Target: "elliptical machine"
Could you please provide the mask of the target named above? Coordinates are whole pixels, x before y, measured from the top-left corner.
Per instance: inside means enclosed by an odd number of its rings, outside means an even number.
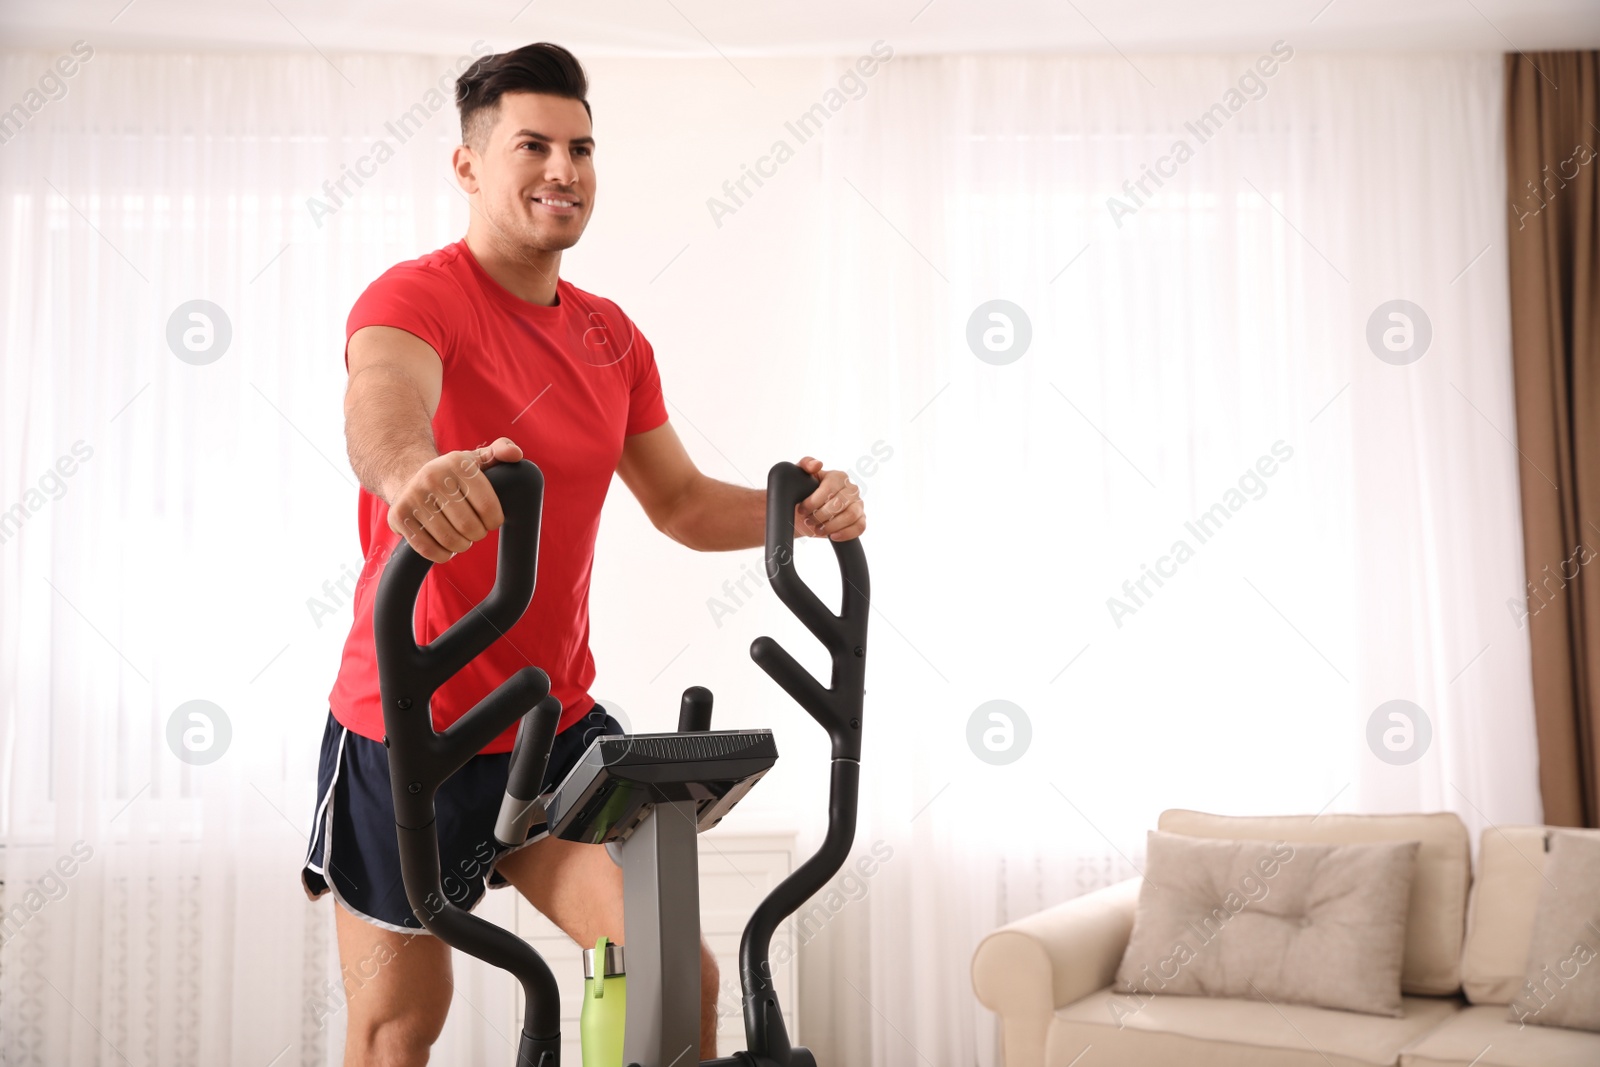
[[[599,737],[551,794],[539,795],[561,710],[543,670],[523,667],[443,732],[433,730],[429,703],[436,689],[519,620],[533,598],[544,476],[527,460],[484,471],[503,506],[495,583],[485,599],[427,646],[417,645],[413,622],[416,597],[432,563],[401,542],[389,559],[374,601],[375,638],[403,881],[409,903],[421,923],[444,942],[516,975],[524,990],[525,1013],[516,1067],[559,1067],[561,1035],[558,983],[537,950],[509,931],[462,910],[448,900],[442,886],[433,799],[440,784],[520,717],[495,838],[507,846],[521,843],[541,814],[556,837],[605,845],[624,871],[629,993],[623,1059],[633,1067],[816,1067],[810,1051],[789,1042],[769,963],[770,943],[778,925],[826,884],[847,859],[855,835],[870,586],[864,550],[858,540],[831,543],[842,572],[841,611],[835,616],[799,577],[794,562],[793,513],[819,483],[796,464],[780,462],[768,471],[765,549],[767,576],[780,599],[830,652],[832,681],[826,689],[771,637],[757,637],[750,657],[825,728],[832,744],[828,830],[820,850],[769,892],[745,927],[738,954],[747,1050],[710,1061],[699,1060],[700,958],[697,833],[717,824],[778,758],[770,730],[710,731],[712,694],[699,685],[684,691],[677,733]]]

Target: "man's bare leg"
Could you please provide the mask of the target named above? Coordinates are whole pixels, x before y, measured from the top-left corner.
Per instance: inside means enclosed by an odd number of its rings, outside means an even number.
[[[613,862],[604,847],[546,837],[499,862],[499,871],[530,903],[582,947],[592,948],[600,935],[623,945],[623,882],[621,869]],[[701,949],[702,1008],[701,1019],[701,1058],[716,1057],[717,1003],[719,976],[716,961],[702,936]]]
[[[340,904],[336,905],[336,929],[347,1008],[347,1030],[344,1067],[418,1067],[428,1062],[429,1050],[444,1028],[453,993],[450,948],[428,934],[403,934],[367,923]]]

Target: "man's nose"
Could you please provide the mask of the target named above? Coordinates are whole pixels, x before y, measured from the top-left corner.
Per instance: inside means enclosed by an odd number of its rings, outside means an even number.
[[[557,148],[550,153],[546,167],[546,180],[554,184],[569,188],[577,186],[578,174],[576,165],[569,151]]]

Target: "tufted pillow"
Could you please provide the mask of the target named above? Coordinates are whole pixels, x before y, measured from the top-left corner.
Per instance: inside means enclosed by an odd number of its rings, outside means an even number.
[[[1394,1016],[1402,1015],[1400,984],[1409,897],[1419,843],[1414,841],[1338,845],[1206,839],[1153,831],[1148,836],[1146,867],[1131,938],[1115,979],[1114,992],[1124,995],[1118,1014],[1136,1012],[1150,995],[1162,993],[1262,999]]]
[[[1472,872],[1472,851],[1467,828],[1455,813],[1399,814],[1335,814],[1275,816],[1225,816],[1173,808],[1162,813],[1155,827],[1162,831],[1214,839],[1283,841],[1333,845],[1420,840],[1406,923],[1407,946],[1401,973],[1401,994],[1413,996],[1447,996],[1459,993],[1462,985],[1462,948]],[[1523,959],[1515,961],[1515,972],[1520,976]]]

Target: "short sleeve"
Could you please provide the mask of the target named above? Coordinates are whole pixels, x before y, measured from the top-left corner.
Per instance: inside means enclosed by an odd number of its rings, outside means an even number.
[[[654,429],[665,423],[668,417],[659,374],[651,345],[637,327],[633,326],[636,342],[633,352],[633,378],[629,398],[629,409],[625,435],[632,435]]]
[[[370,326],[389,326],[410,333],[428,343],[444,363],[448,364],[455,347],[453,343],[455,318],[449,310],[460,305],[451,299],[455,281],[438,268],[409,261],[393,267],[368,286],[355,303],[347,319],[346,365],[348,366],[348,341],[358,330]]]

